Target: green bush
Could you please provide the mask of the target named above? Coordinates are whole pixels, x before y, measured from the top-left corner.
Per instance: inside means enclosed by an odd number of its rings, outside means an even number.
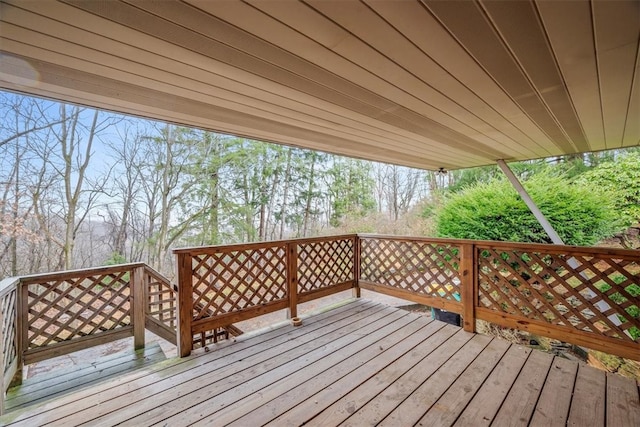
[[[640,222],[640,151],[632,151],[613,161],[606,162],[583,174],[578,178],[577,183],[583,186],[587,186],[608,192],[614,195],[614,207],[622,213],[629,222],[636,223]]]
[[[495,180],[484,183],[479,183],[449,196],[438,213],[436,221],[437,234],[442,237],[505,241],[552,243],[546,233],[517,193],[507,180]],[[549,172],[536,175],[523,184],[533,199],[566,244],[586,246],[593,244],[602,238],[611,235],[622,227],[621,217],[613,208],[613,201],[610,194],[598,191],[583,185],[567,183],[563,177],[553,176]]]

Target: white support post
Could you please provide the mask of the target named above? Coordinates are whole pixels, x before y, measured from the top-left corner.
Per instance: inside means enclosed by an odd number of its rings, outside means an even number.
[[[504,160],[498,160],[497,163],[502,171],[506,176],[540,224],[551,239],[554,244],[564,245],[563,241],[532,199],[531,198],[526,190]]]
[[[554,244],[561,245],[565,244],[561,238],[529,195],[526,190],[504,160],[498,160],[497,164],[506,176],[545,231],[551,239]],[[600,300],[594,304],[601,312],[608,312],[611,308],[607,302]],[[576,269],[580,266],[575,258],[571,257],[566,262],[571,268]],[[613,324],[618,325],[622,323],[616,315],[613,314],[607,317]],[[586,293],[589,298],[596,297],[593,291],[587,289]],[[581,271],[580,275],[586,280],[589,280],[585,273]]]

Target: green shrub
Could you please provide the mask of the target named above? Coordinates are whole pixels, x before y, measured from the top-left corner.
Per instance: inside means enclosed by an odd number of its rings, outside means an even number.
[[[438,213],[436,221],[437,234],[442,237],[505,241],[552,243],[546,233],[517,193],[507,180],[495,180],[485,183],[479,183],[449,196]],[[587,246],[593,244],[602,238],[609,236],[622,227],[621,216],[614,210],[611,195],[582,185],[568,183],[562,177],[554,176],[549,173],[543,173],[530,178],[524,185],[532,198],[558,233],[567,244]]]
[[[640,151],[634,151],[628,153],[613,161],[606,162],[583,174],[577,180],[578,184],[607,192],[613,195],[613,206],[622,213],[629,222],[635,223],[640,222]]]

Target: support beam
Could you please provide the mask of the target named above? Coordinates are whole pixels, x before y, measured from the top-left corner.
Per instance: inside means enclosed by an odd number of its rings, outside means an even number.
[[[532,199],[531,198],[526,190],[504,160],[498,160],[497,163],[501,170],[506,176],[540,224],[551,239],[554,244],[564,245],[563,241]]]
[[[555,230],[535,203],[531,198],[526,190],[504,160],[498,160],[497,163],[500,168],[507,177],[520,196],[551,239],[554,244],[564,245],[565,243]],[[593,304],[603,313],[609,312],[611,308],[609,304],[603,300],[599,300]],[[567,264],[576,271],[580,265],[575,258],[571,257],[567,259]],[[616,325],[620,325],[622,322],[614,313],[607,317]],[[591,289],[586,289],[586,295],[591,299],[595,298],[595,294]],[[583,271],[580,274],[586,282],[590,279]]]

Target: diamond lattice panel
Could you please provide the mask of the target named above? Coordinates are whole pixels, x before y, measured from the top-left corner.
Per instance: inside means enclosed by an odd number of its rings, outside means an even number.
[[[147,310],[147,315],[156,319],[164,324],[173,330],[177,330],[176,314],[177,302],[177,293],[170,282],[157,277],[155,275],[147,274],[148,292]]]
[[[460,281],[457,269],[459,265],[458,248],[450,244],[434,243],[419,241],[405,241],[368,238],[361,240],[361,279],[367,281],[424,295],[443,298],[450,300],[459,300],[459,287]]]
[[[333,285],[350,281],[354,279],[354,243],[353,239],[342,239],[338,240],[330,240],[298,244],[298,293],[305,293],[317,289],[328,287]]]
[[[193,256],[193,268],[194,320],[231,312],[287,298],[286,267],[286,251],[285,246],[271,247],[224,252],[206,255]]]
[[[56,281],[28,284],[28,349],[42,347],[51,343],[67,341],[77,338],[131,325],[129,275],[128,271]]]
[[[17,355],[17,352],[15,340],[17,331],[16,322],[16,306],[17,290],[15,289],[5,295],[0,302],[0,308],[2,311],[2,326],[3,351],[2,355],[4,363],[4,372],[6,373],[9,368],[11,363]]]
[[[499,250],[488,248],[479,251],[479,284],[480,304],[486,308],[536,320],[543,320],[556,325],[569,326],[579,330],[596,333],[629,341],[640,342],[640,267],[636,262],[605,257],[581,256],[570,257],[566,255],[523,251]]]

